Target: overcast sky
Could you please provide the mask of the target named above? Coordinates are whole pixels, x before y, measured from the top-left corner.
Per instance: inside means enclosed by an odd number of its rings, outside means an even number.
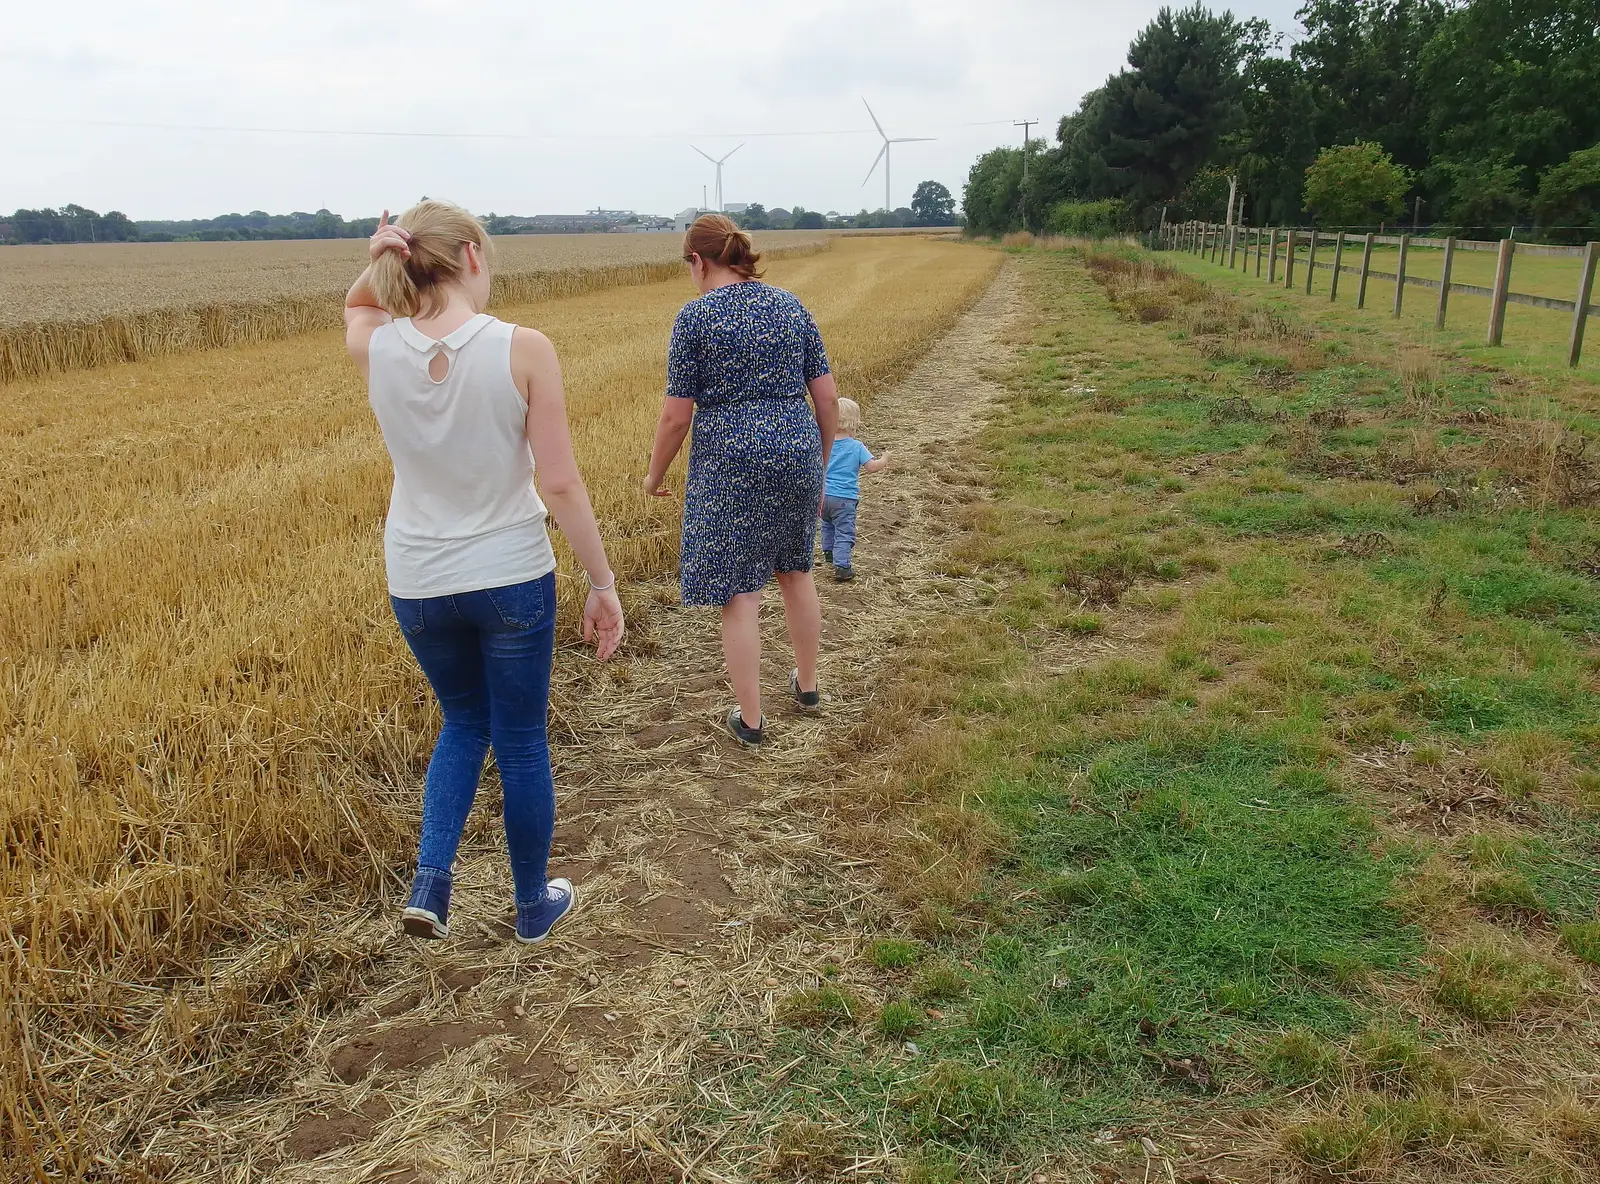
[[[0,179],[0,210],[75,203],[141,218],[205,217],[231,211],[329,208],[350,218],[403,207],[424,193],[456,200],[479,213],[570,213],[599,206],[669,214],[698,202],[714,171],[689,145],[719,156],[743,142],[724,170],[725,200],[846,211],[883,204],[882,172],[862,184],[880,144],[861,102],[864,95],[891,136],[937,137],[894,148],[893,204],[903,206],[922,179],[942,180],[956,195],[975,156],[998,143],[1021,141],[1010,120],[1037,117],[1046,136],[1081,97],[1122,65],[1128,41],[1162,6],[1154,0],[818,0],[812,2],[485,0],[469,5],[443,0],[278,0],[268,5],[169,0],[157,4],[80,0],[68,10],[37,4],[10,8],[0,49],[0,108],[12,114]],[[1231,7],[1292,35],[1298,0],[1242,0]],[[446,133],[433,137],[317,133]]]

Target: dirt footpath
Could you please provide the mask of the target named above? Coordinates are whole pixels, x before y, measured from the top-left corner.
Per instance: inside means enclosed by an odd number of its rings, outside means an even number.
[[[398,936],[394,908],[372,918],[370,940],[393,942],[385,988],[322,1032],[293,1093],[238,1114],[227,1142],[242,1150],[224,1174],[287,1181],[530,1181],[616,1178],[619,1149],[644,1147],[681,1173],[709,1148],[676,1147],[656,1132],[702,1071],[716,1045],[706,1022],[768,1024],[779,1000],[832,951],[853,953],[865,922],[879,912],[873,867],[829,847],[828,791],[864,775],[826,755],[827,746],[860,719],[894,646],[914,620],[954,608],[952,584],[934,571],[972,489],[956,481],[944,453],[978,429],[996,388],[985,376],[1012,358],[1007,338],[1023,311],[1016,274],[1007,267],[984,297],[902,383],[869,406],[861,437],[875,453],[893,452],[894,468],[864,482],[856,583],[838,586],[818,568],[825,618],[821,679],[826,708],[819,718],[794,711],[785,688],[791,663],[775,589],[763,611],[769,748],[743,752],[720,728],[732,695],[723,677],[715,611],[681,609],[673,583],[652,586],[652,654],[600,667],[569,651],[557,655],[562,702],[586,704],[581,718],[552,717],[559,805],[552,871],[577,883],[581,910],[547,946],[523,947],[510,940],[512,892],[494,793],[481,795],[462,848],[449,940],[414,944]]]

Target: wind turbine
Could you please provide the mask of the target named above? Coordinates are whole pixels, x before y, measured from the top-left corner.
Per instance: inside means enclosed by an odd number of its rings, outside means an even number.
[[[725,205],[723,197],[722,174],[722,167],[724,162],[745,145],[742,143],[719,159],[714,158],[700,149],[691,145],[697,153],[715,165],[716,169],[716,175],[715,186],[718,197],[717,206],[717,212],[723,212]]]
[[[933,137],[919,137],[889,138],[869,106],[863,96],[863,101],[878,132],[883,139],[883,146],[863,182],[863,188],[870,179],[881,159],[885,169],[885,196],[884,211],[892,211],[891,192],[890,148],[893,143],[928,141]]]

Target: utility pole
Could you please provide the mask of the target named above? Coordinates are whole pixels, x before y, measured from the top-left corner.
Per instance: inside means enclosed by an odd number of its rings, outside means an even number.
[[[1022,187],[1023,191],[1019,196],[1019,203],[1022,208],[1024,227],[1027,223],[1025,186],[1028,174],[1028,164],[1031,143],[1029,134],[1031,127],[1041,121],[1035,119],[1029,120],[1014,121],[1013,126],[1022,126],[1024,130],[1024,151],[1022,173]]]
[[[1023,176],[1024,182],[1027,177],[1027,171],[1029,151],[1031,141],[1029,131],[1030,127],[1042,121],[1035,119],[1031,120],[1014,121],[1013,126],[1022,126],[1024,130],[1024,143]]]

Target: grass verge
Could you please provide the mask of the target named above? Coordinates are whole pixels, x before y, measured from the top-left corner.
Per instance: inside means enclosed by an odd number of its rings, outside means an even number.
[[[725,1075],[721,1102],[705,1095],[696,1123],[804,1123],[829,1133],[823,1161],[765,1167],[774,1178],[1047,1179],[1240,1178],[1583,1180],[1600,1152],[1594,920],[1600,849],[1597,536],[1588,455],[1592,393],[1363,335],[1229,295],[1133,253],[1017,252],[1037,318],[998,415],[974,451],[994,497],[974,505],[948,569],[987,586],[984,612],[937,625],[903,654],[903,678],[854,743],[913,729],[887,783],[856,809],[864,844],[883,852],[900,911],[848,964],[819,969],[818,987],[780,1012],[762,1062]]]

